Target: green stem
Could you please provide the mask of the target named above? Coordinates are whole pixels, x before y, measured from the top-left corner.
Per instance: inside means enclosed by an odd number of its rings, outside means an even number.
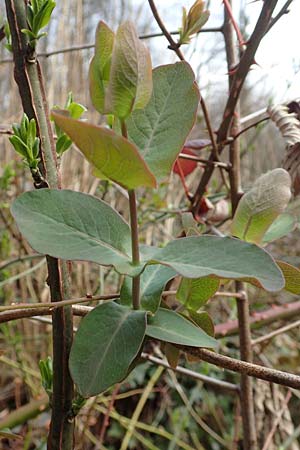
[[[139,248],[138,229],[138,221],[136,199],[135,190],[131,189],[133,190],[128,190],[129,199],[130,219],[131,236],[132,250],[132,263],[137,266],[140,262]],[[138,310],[140,307],[140,275],[134,277],[132,281],[132,303],[133,309]],[[124,120],[120,120],[121,124],[122,136],[127,139],[128,137],[126,125]]]

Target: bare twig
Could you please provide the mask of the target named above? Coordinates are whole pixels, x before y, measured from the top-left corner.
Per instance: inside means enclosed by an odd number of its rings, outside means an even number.
[[[92,49],[96,46],[94,43],[87,43],[85,44],[72,46],[38,53],[37,58],[47,58],[55,55],[73,52],[87,50]],[[197,34],[202,33],[211,33],[222,32],[222,27],[206,27],[199,30]],[[161,31],[156,33],[152,33],[144,35],[140,35],[139,38],[143,40],[165,36]],[[13,62],[13,58],[8,58],[0,61],[0,65]],[[169,35],[179,35],[179,31],[171,31]],[[1,134],[1,129],[0,132]]]
[[[300,326],[300,320],[297,321],[292,323],[291,323],[271,332],[266,335],[260,337],[256,339],[251,341],[252,346],[254,346],[270,340],[277,336],[293,329]]]
[[[253,392],[252,379],[245,374],[241,374],[241,411],[243,427],[243,441],[244,449],[253,450],[257,450],[256,428],[254,412]],[[242,298],[237,298],[237,310],[239,327],[240,349],[241,358],[243,361],[252,362],[252,354],[248,296],[245,290],[245,284],[239,281],[235,283],[237,293],[244,294]],[[227,63],[229,78],[229,91],[232,91],[234,81],[231,70],[238,65],[239,61],[236,42],[234,35],[234,29],[231,14],[231,1],[227,0],[227,8],[224,2],[224,11],[225,15],[224,26],[224,35]],[[229,156],[231,167],[229,171],[230,189],[232,209],[232,215],[234,215],[241,196],[241,179],[240,156],[240,140],[238,138],[229,144]],[[240,113],[240,103],[238,99],[235,106],[235,114],[232,120],[231,125],[230,133],[233,137],[240,133],[240,123],[239,119]]]
[[[174,371],[178,373],[200,381],[208,385],[221,390],[232,392],[239,393],[239,386],[231,383],[213,378],[180,366],[175,367],[177,368],[172,368],[167,362],[160,358],[155,357],[146,353],[142,353],[141,357],[146,360],[154,364],[161,365],[171,371]]]
[[[254,63],[254,57],[258,47],[270,23],[273,12],[277,4],[278,0],[269,0],[264,2],[263,1],[263,6],[254,30],[247,44],[247,46],[238,65],[234,70],[230,94],[226,104],[222,122],[219,128],[217,142],[220,144],[226,141],[229,129],[234,116],[234,112],[243,86],[251,65]],[[206,187],[214,171],[214,166],[207,165],[205,169],[195,193],[193,203],[193,208],[195,212],[199,203],[205,191]],[[208,159],[213,160],[213,151]],[[219,152],[221,152],[223,148],[219,146]]]
[[[289,390],[284,401],[282,405],[282,409],[279,412],[266,439],[263,447],[262,450],[268,450],[271,443],[274,435],[283,415],[287,407],[289,401],[293,393]]]
[[[216,353],[207,349],[176,345],[181,350],[186,353],[196,357],[216,366],[235,372],[244,374],[270,382],[300,390],[300,376],[255,364],[242,361]],[[73,306],[73,311],[75,315],[84,316],[94,308],[84,306],[77,306]],[[51,325],[52,321],[50,319],[42,317],[33,317],[34,320],[42,321]]]
[[[300,390],[300,376],[285,372],[269,368],[221,355],[212,351],[205,349],[182,346],[177,347],[187,353],[197,357],[211,364],[221,367],[225,369],[257,378],[270,382],[297,389]]]
[[[292,0],[287,0],[286,2],[276,16],[273,18],[272,19],[267,29],[265,34],[269,32],[270,30],[277,22],[282,16],[289,13],[289,11],[288,9],[291,4],[294,1]]]
[[[152,13],[157,23],[163,34],[169,42],[169,48],[175,52],[180,60],[183,61],[185,60],[184,56],[180,49],[178,44],[174,40],[171,35],[166,28],[159,14],[155,4],[154,0],[148,0]],[[211,122],[204,98],[203,98],[199,88],[200,98],[200,103],[208,132],[212,147],[212,155],[210,159],[211,162],[215,161],[219,161],[219,155],[218,146],[216,140],[215,134],[212,128]],[[226,186],[226,182],[222,170],[220,172],[224,185]]]
[[[251,329],[258,329],[262,327],[275,322],[279,320],[288,320],[295,317],[300,314],[300,301],[296,301],[298,302],[293,302],[282,305],[281,306],[275,305],[267,310],[253,313],[250,317],[250,323]],[[233,320],[226,323],[216,325],[215,329],[215,333],[217,337],[221,337],[234,335],[238,333],[238,320]]]

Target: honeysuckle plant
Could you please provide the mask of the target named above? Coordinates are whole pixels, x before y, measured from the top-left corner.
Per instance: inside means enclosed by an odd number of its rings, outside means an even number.
[[[85,398],[98,394],[126,378],[139,359],[145,341],[151,337],[169,345],[216,348],[218,342],[214,339],[212,321],[208,314],[199,310],[218,289],[221,280],[242,280],[271,292],[290,287],[288,281],[292,268],[284,263],[278,262],[263,248],[263,240],[276,218],[282,214],[290,198],[290,177],[284,169],[277,169],[261,178],[242,199],[232,224],[232,236],[223,237],[197,234],[173,240],[164,246],[147,246],[140,243],[138,228],[138,212],[136,198],[140,187],[154,189],[169,176],[176,160],[194,124],[199,101],[199,93],[192,69],[186,62],[165,65],[152,69],[149,51],[139,39],[133,25],[129,22],[122,23],[115,34],[105,23],[99,22],[96,34],[95,54],[90,65],[89,78],[90,94],[94,106],[101,115],[107,115],[110,126],[99,126],[76,118],[67,110],[52,110],[52,117],[57,128],[68,136],[92,166],[94,175],[118,184],[128,191],[130,224],[110,205],[93,196],[69,190],[42,189],[22,194],[13,204],[12,213],[23,235],[37,252],[66,260],[77,261],[90,261],[103,266],[112,266],[124,279],[119,298],[96,306],[81,322],[72,347],[69,364],[71,373],[80,396]],[[176,297],[182,306],[181,312],[176,312],[161,304],[162,293],[167,282],[177,276],[182,276]],[[44,366],[44,372],[48,374],[50,365]],[[49,379],[46,387],[51,390]]]

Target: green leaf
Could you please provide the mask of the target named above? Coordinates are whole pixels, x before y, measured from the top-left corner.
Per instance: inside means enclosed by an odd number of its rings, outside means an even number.
[[[188,312],[189,316],[193,321],[198,326],[204,330],[207,334],[213,337],[214,337],[214,324],[212,319],[210,315],[205,311],[196,312],[192,310],[189,309]]]
[[[102,21],[100,21],[96,31],[95,54],[90,64],[89,73],[89,78],[90,94],[92,102],[96,110],[102,115],[105,111],[105,95],[109,80],[111,64],[111,60],[115,36],[112,30]]]
[[[264,250],[254,244],[247,243],[230,237],[204,236],[194,236],[184,238],[176,239],[167,244],[166,247],[159,249],[142,247],[141,250],[144,254],[144,258],[153,263],[163,264],[173,268],[176,272],[187,278],[196,278],[205,277],[209,275],[214,275],[220,278],[242,280],[246,278],[257,283],[263,288],[268,291],[278,291],[284,287],[284,279],[280,270],[271,256]]]
[[[285,279],[285,290],[293,294],[299,295],[300,293],[300,271],[298,268],[291,265],[283,261],[278,261],[277,259],[276,263],[280,268],[282,272]]]
[[[107,112],[111,112],[121,119],[125,119],[133,110],[144,108],[150,100],[152,91],[152,67],[150,54],[147,48],[139,39],[134,26],[131,22],[127,21],[119,26],[116,36],[112,56],[110,75],[110,80],[107,93],[107,102],[108,108]]]
[[[67,116],[62,111],[52,110],[52,116],[56,124],[68,135],[81,151],[89,162],[93,165],[96,170],[97,176],[112,180],[127,189],[134,189],[141,186],[156,187],[156,182],[155,178],[140,155],[135,145],[131,143],[123,137],[118,135],[112,130],[102,127],[97,126],[81,121],[75,120]]]
[[[71,375],[75,383],[80,394],[86,398],[96,395],[104,391],[116,383],[120,382],[127,376],[131,364],[141,348],[145,334],[146,326],[146,311],[135,311],[112,302],[98,306],[83,318],[77,331],[71,351],[69,364]]]
[[[162,293],[167,282],[171,279],[176,276],[176,273],[169,267],[158,265],[154,265],[150,266],[147,266],[141,276],[140,281],[140,285],[141,307],[145,310],[155,313],[160,303]],[[121,295],[120,300],[121,304],[131,306],[132,302],[132,278],[125,277],[121,290]]]
[[[212,277],[197,278],[199,279],[184,278],[182,279],[176,294],[176,297],[185,307],[196,311],[208,301],[215,293],[219,288],[220,281],[216,278]]]
[[[196,347],[216,348],[217,344],[217,341],[184,317],[171,310],[159,308],[154,317],[149,317],[146,332],[147,336],[160,340],[171,343]]]
[[[42,189],[37,191],[26,192],[17,198],[13,203],[11,210],[21,232],[35,250],[40,253],[67,260],[74,260],[91,261],[103,265],[112,265],[121,273],[135,275],[141,271],[141,267],[131,265],[131,236],[129,226],[115,210],[102,201],[94,197],[81,193],[68,190],[56,190]]]
[[[135,110],[126,122],[129,138],[135,143],[151,170],[160,181],[170,175],[173,165],[195,121],[199,98],[199,94],[191,67],[185,62],[179,62],[177,63],[159,67],[153,70],[153,91],[151,99],[144,110]]]
[[[268,229],[263,237],[262,244],[266,244],[281,238],[285,236],[294,230],[296,223],[295,217],[287,213],[282,213],[284,214],[279,215],[275,221],[271,225]]]
[[[284,211],[291,197],[291,179],[289,173],[283,169],[279,168],[268,172],[257,179],[252,188],[241,198],[234,216],[231,228],[231,232],[233,235],[249,242],[260,243],[264,235],[277,216]]]

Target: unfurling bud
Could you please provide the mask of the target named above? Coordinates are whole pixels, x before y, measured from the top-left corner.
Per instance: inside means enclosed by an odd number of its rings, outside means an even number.
[[[191,37],[200,31],[203,26],[207,21],[209,17],[209,11],[204,9],[205,5],[203,0],[196,0],[187,14],[186,8],[183,7],[182,23],[182,27],[179,31],[180,37],[178,43],[179,45],[186,44],[190,43]]]

